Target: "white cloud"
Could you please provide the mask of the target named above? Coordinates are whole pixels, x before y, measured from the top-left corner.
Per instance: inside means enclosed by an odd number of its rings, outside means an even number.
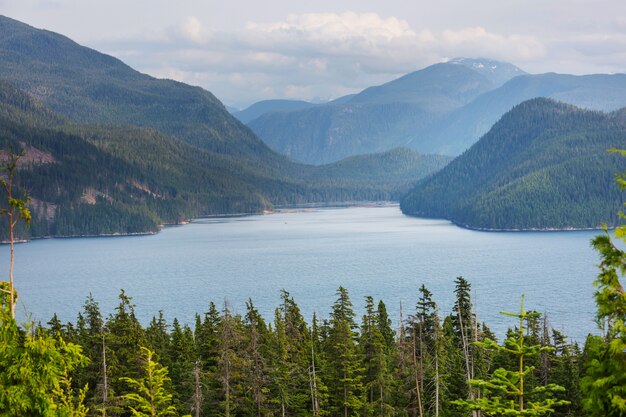
[[[201,23],[196,17],[190,16],[186,20],[182,27],[182,32],[185,37],[194,42],[199,43],[205,40],[205,35],[204,30]]]
[[[541,38],[525,34],[493,32],[483,25],[439,30],[412,27],[407,21],[396,17],[383,17],[375,13],[344,12],[291,14],[285,20],[266,23],[249,22],[239,31],[214,30],[198,16],[190,16],[176,26],[164,31],[162,38],[138,39],[135,44],[119,41],[110,44],[104,50],[125,51],[124,59],[133,66],[154,75],[172,78],[205,87],[229,104],[243,106],[260,99],[277,98],[292,98],[311,99],[315,97],[333,98],[390,80],[406,73],[455,56],[484,57],[512,62],[525,69],[545,71],[545,61],[549,59],[560,65],[602,54],[615,61],[625,58],[626,37],[619,32],[603,34],[588,33],[572,39],[570,35],[565,37]],[[611,65],[590,64],[588,68],[607,68]],[[616,18],[612,27],[620,27],[624,21]]]

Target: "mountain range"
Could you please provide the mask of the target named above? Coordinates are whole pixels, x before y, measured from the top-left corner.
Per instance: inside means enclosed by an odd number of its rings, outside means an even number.
[[[401,200],[401,208],[404,213],[419,216],[445,218],[470,228],[505,230],[517,229],[596,228],[605,223],[612,225],[618,220],[616,214],[622,207],[623,198],[615,183],[615,175],[623,170],[624,158],[608,151],[612,148],[622,148],[626,142],[626,109],[608,113],[582,109],[546,98],[537,98],[519,104],[506,114],[472,147],[440,171],[422,181]]]
[[[416,180],[441,168],[451,158],[417,155],[413,150],[397,149],[382,154],[352,159],[339,164],[316,167],[295,163],[268,148],[251,130],[229,114],[223,105],[210,92],[173,81],[156,79],[138,72],[116,59],[79,45],[62,35],[34,28],[6,17],[0,17],[0,138],[2,149],[26,150],[25,163],[17,176],[18,185],[31,196],[34,221],[29,233],[34,236],[152,232],[162,223],[174,223],[194,217],[215,214],[260,212],[277,206],[312,203],[398,199]]]
[[[484,59],[457,58],[446,63],[436,64],[380,86],[368,88],[346,100],[305,109],[277,112],[270,111],[249,122],[249,126],[272,148],[297,160],[315,164],[330,162],[347,156],[403,146],[422,152],[457,156],[478,140],[502,115],[521,102],[538,97],[548,97],[588,109],[610,111],[626,106],[626,74],[578,76],[552,73],[531,75],[510,64]]]
[[[248,124],[270,147],[298,161],[315,164],[332,162],[348,156],[381,151],[410,144],[416,133],[455,110],[467,104],[480,95],[497,87],[505,80],[524,72],[512,65],[488,60],[457,59],[447,63],[437,64],[409,74],[380,86],[370,87],[353,96],[310,108],[297,111],[265,113]]]

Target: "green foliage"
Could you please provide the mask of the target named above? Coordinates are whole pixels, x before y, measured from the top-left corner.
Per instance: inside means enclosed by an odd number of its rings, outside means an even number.
[[[407,214],[431,217],[443,217],[470,228],[503,229],[566,228],[597,228],[621,206],[621,197],[613,185],[614,172],[619,170],[620,159],[606,150],[626,140],[626,120],[619,112],[608,114],[583,110],[547,99],[533,99],[518,105],[500,119],[498,123],[471,148],[439,172],[418,184],[401,202],[401,209]]]
[[[626,415],[626,294],[620,280],[626,270],[626,253],[614,245],[608,233],[598,236],[591,243],[601,256],[602,260],[599,266],[601,271],[594,284],[597,288],[595,295],[597,307],[597,320],[605,334],[603,338],[595,337],[588,339],[586,373],[583,379],[583,389],[586,396],[584,404],[586,409],[594,416],[619,417]],[[615,234],[624,239],[624,226],[620,226]]]
[[[82,416],[87,410],[83,403],[86,387],[80,390],[78,398],[74,400],[69,373],[85,365],[88,361],[81,351],[80,346],[38,333],[32,325],[22,330],[10,315],[10,310],[4,307],[0,309],[0,409],[9,416],[37,415],[56,416]]]
[[[363,368],[361,355],[358,344],[357,326],[354,320],[355,314],[346,289],[340,286],[337,293],[338,297],[332,309],[326,344],[327,366],[325,373],[328,377],[328,382],[330,395],[329,404],[331,416],[345,415],[343,416],[359,415],[364,403]]]
[[[145,414],[148,389],[159,390],[165,410],[178,415],[198,413],[203,416],[263,417],[268,416],[391,416],[456,417],[465,414],[459,404],[477,408],[500,407],[505,415],[519,415],[520,358],[523,354],[524,415],[534,416],[561,404],[551,415],[555,417],[583,417],[581,398],[578,388],[578,366],[596,360],[595,352],[603,345],[602,338],[590,338],[582,355],[576,345],[567,344],[563,335],[556,331],[542,339],[538,313],[522,311],[520,325],[510,330],[503,346],[497,346],[485,325],[478,327],[471,309],[469,282],[457,277],[456,311],[440,322],[437,307],[430,292],[421,286],[414,312],[395,333],[383,304],[367,296],[361,324],[357,326],[354,310],[346,289],[339,288],[329,319],[320,323],[315,315],[310,325],[305,322],[296,303],[287,291],[282,291],[274,322],[269,326],[250,300],[243,316],[232,313],[227,303],[221,313],[212,302],[204,316],[197,315],[194,329],[175,320],[170,327],[160,312],[145,329],[136,321],[130,297],[122,292],[117,310],[104,321],[92,296],[88,298],[76,324],[63,324],[53,317],[49,328],[38,333],[61,345],[63,338],[79,341],[91,360],[90,366],[57,373],[60,390],[50,391],[56,404],[64,404],[78,414],[88,406],[92,413],[106,411],[107,415],[128,415],[130,406]],[[466,340],[472,346],[463,348],[460,320],[464,329],[474,329]],[[475,397],[471,401],[467,382],[468,363]],[[153,385],[149,384],[148,362],[153,364]],[[545,362],[534,360],[545,352]]]
[[[148,417],[171,416],[176,415],[176,410],[172,403],[172,394],[167,392],[165,386],[169,381],[167,369],[162,367],[154,359],[154,352],[147,348],[141,347],[141,359],[144,365],[143,369],[144,373],[143,377],[136,379],[122,376],[121,380],[127,383],[130,387],[132,391],[121,397],[128,402],[133,416],[140,417]]]
[[[524,360],[550,348],[539,345],[531,345],[525,344],[525,333],[524,322],[539,315],[533,312],[528,312],[524,309],[522,296],[519,313],[513,313],[503,312],[502,314],[520,319],[516,334],[511,333],[502,346],[490,339],[476,343],[487,349],[493,349],[513,355],[517,360],[518,367],[514,370],[499,368],[494,371],[490,379],[473,379],[470,384],[481,391],[481,397],[467,400],[458,400],[454,402],[470,410],[480,410],[487,415],[500,416],[520,416],[537,417],[547,415],[554,412],[555,407],[570,404],[569,401],[555,399],[555,393],[564,392],[564,388],[555,384],[548,384],[528,390],[525,380],[534,371],[533,367],[525,366]]]

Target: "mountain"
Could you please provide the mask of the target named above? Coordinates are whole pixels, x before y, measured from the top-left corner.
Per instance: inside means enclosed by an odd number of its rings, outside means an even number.
[[[16,188],[28,191],[33,218],[32,228],[21,231],[24,237],[144,233],[157,231],[160,223],[176,223],[195,217],[214,214],[259,212],[272,209],[276,205],[353,201],[396,200],[414,184],[414,180],[438,170],[449,161],[444,157],[418,155],[413,151],[399,150],[382,155],[364,156],[354,160],[321,167],[291,164],[288,174],[277,174],[274,170],[253,162],[243,164],[233,156],[218,154],[170,137],[153,129],[124,126],[77,124],[49,109],[36,99],[6,82],[0,82],[0,150],[26,151],[16,175]]]
[[[256,102],[243,110],[233,113],[234,116],[243,123],[247,123],[266,113],[272,112],[289,111],[300,110],[313,107],[317,104],[304,101],[296,100],[285,100],[277,99],[275,100],[267,100]]]
[[[612,111],[626,106],[626,74],[606,75],[602,74],[579,76],[550,73],[535,75],[524,75],[513,78],[500,87],[484,94],[435,123],[415,137],[407,146],[421,151],[451,155],[458,155],[468,148],[487,132],[502,115],[523,101],[538,97],[546,97],[592,110]]]
[[[477,143],[439,172],[420,182],[401,202],[401,210],[407,214],[450,219],[456,223],[473,228],[495,229],[594,228],[606,222],[612,225],[616,220],[615,213],[621,208],[623,199],[615,184],[615,174],[623,170],[624,160],[619,156],[609,153],[606,149],[623,147],[626,142],[626,111],[608,113],[586,110],[545,98],[538,98],[521,103],[503,116]]]
[[[97,123],[111,125],[131,125],[154,128],[164,133],[200,147],[219,153],[260,160],[266,163],[279,164],[281,159],[275,154],[246,127],[229,114],[220,101],[208,91],[171,80],[156,79],[136,71],[117,59],[80,45],[64,36],[44,30],[40,30],[4,16],[0,16],[0,77],[37,98],[49,108],[75,121],[86,123]]]
[[[352,155],[382,151],[405,145],[420,131],[484,93],[500,85],[503,80],[524,72],[509,64],[487,61],[483,64],[476,60],[458,60],[454,62],[433,65],[382,85],[368,88],[346,100],[339,100],[299,111],[267,113],[251,121],[249,125],[270,147],[298,161],[316,164],[328,163]]]

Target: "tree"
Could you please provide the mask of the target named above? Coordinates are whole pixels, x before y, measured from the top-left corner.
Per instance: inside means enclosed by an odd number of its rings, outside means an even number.
[[[392,415],[394,409],[390,403],[389,393],[392,383],[392,378],[389,363],[390,359],[382,329],[388,330],[380,321],[385,319],[378,314],[381,310],[386,313],[385,304],[379,305],[379,310],[374,309],[374,299],[370,296],[366,296],[366,313],[363,317],[359,343],[363,357],[364,379],[364,387],[366,391],[366,396],[364,410],[364,415],[383,416]]]
[[[123,377],[119,380],[126,382],[133,391],[122,396],[129,404],[129,408],[134,416],[139,417],[156,417],[176,415],[176,410],[172,403],[172,395],[166,391],[165,386],[170,380],[168,376],[167,369],[159,365],[154,359],[154,352],[147,348],[141,346],[144,376],[136,379],[128,377]]]
[[[626,252],[615,246],[605,225],[603,233],[592,240],[592,246],[601,255],[600,272],[594,284],[597,288],[595,295],[597,307],[597,320],[600,327],[604,332],[604,338],[594,337],[589,338],[586,345],[587,361],[586,374],[582,382],[582,387],[585,394],[584,405],[592,416],[621,417],[626,416],[626,293],[620,280],[626,272]],[[626,242],[626,224],[615,228],[615,237]],[[619,174],[616,179],[621,190],[626,189],[626,174]],[[626,157],[626,150],[611,149]],[[626,214],[619,212],[619,217],[625,220]]]
[[[482,397],[454,401],[455,404],[460,405],[470,410],[481,410],[488,416],[537,417],[552,413],[557,406],[569,404],[569,401],[555,399],[556,392],[563,392],[564,388],[555,384],[550,384],[527,391],[524,379],[533,372],[534,367],[525,366],[524,361],[528,356],[535,355],[550,348],[539,345],[525,345],[525,332],[524,323],[528,318],[539,313],[527,312],[523,305],[524,297],[522,296],[519,313],[502,312],[502,314],[519,319],[519,325],[516,332],[511,332],[502,347],[490,338],[476,343],[487,349],[495,349],[515,356],[518,367],[513,371],[502,368],[496,369],[489,380],[479,379],[470,380],[471,386],[481,389]]]
[[[10,309],[6,306],[0,309],[0,410],[11,416],[36,415],[57,416],[73,415],[86,410],[83,404],[86,386],[80,392],[78,400],[74,399],[73,392],[70,388],[70,373],[88,362],[87,358],[82,354],[80,346],[36,332],[32,325],[22,330],[10,315]]]
[[[346,289],[340,287],[337,292],[338,298],[333,306],[331,314],[329,331],[326,348],[327,352],[327,363],[328,369],[326,373],[329,377],[328,384],[331,395],[330,400],[331,415],[346,417],[359,414],[363,405],[363,372],[357,342],[358,334],[355,330],[357,326],[354,320],[355,314]]]
[[[5,157],[4,165],[0,165],[0,171],[4,171],[5,175],[0,176],[0,184],[6,193],[8,207],[0,209],[0,216],[6,215],[8,219],[10,253],[9,276],[8,288],[4,285],[0,285],[0,290],[5,293],[9,294],[8,302],[10,307],[10,316],[15,319],[15,309],[17,301],[17,294],[15,289],[13,276],[14,262],[14,258],[15,228],[21,219],[28,225],[30,224],[32,217],[27,205],[29,199],[28,195],[21,199],[14,197],[13,181],[18,162],[24,154],[20,154],[8,153]]]

